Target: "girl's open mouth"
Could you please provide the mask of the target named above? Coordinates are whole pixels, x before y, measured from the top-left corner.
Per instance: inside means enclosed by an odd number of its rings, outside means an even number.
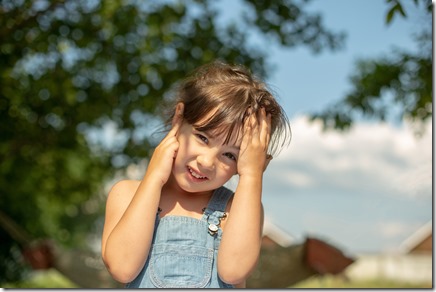
[[[205,180],[209,179],[205,176],[202,176],[202,175],[198,173],[194,170],[188,166],[188,168],[187,166],[189,172],[192,178],[193,177],[194,179],[201,180]]]

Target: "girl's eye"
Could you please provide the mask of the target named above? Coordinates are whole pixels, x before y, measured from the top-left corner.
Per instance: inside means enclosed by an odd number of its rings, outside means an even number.
[[[230,159],[236,161],[236,156],[231,153],[225,153],[224,155]]]
[[[200,134],[196,134],[197,137],[205,143],[207,144],[209,142],[207,137],[204,136]]]

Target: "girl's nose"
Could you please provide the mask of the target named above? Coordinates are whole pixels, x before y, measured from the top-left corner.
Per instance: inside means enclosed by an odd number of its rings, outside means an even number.
[[[197,161],[200,166],[205,169],[209,170],[213,170],[215,167],[214,155],[210,154],[204,154],[197,156]]]

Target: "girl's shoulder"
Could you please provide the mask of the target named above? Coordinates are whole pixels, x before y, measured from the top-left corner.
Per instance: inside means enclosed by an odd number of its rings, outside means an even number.
[[[109,192],[109,197],[118,201],[120,200],[125,201],[123,200],[130,201],[132,199],[141,182],[140,180],[122,180],[120,181],[119,181],[114,184]]]
[[[117,182],[112,186],[111,191],[114,190],[122,190],[135,189],[135,192],[141,182],[141,180],[121,180]]]

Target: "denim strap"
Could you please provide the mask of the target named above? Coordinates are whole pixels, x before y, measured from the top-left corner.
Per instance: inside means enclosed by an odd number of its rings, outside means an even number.
[[[220,224],[220,219],[225,216],[225,212],[228,201],[233,195],[232,191],[224,187],[220,187],[214,191],[213,195],[203,215],[202,219],[210,223],[218,225]]]

